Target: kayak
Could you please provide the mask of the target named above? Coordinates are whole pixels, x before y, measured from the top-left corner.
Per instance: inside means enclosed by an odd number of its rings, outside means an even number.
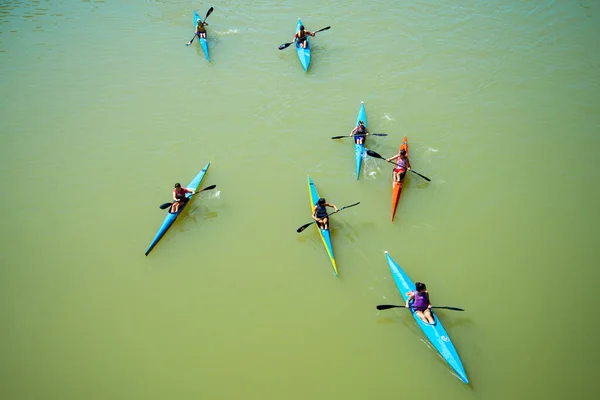
[[[431,313],[435,320],[434,324],[424,323],[411,307],[410,311],[421,329],[425,334],[429,341],[452,368],[463,382],[468,384],[469,382],[461,361],[451,340],[437,317],[431,309]],[[415,285],[409,277],[392,258],[385,250],[387,262],[398,289],[405,302],[407,298],[407,292],[411,291],[415,291]]]
[[[357,144],[355,140],[354,146],[356,163],[356,179],[359,180],[361,166],[365,150],[365,146],[364,145],[366,141],[366,136],[365,136],[362,144]],[[355,126],[356,127],[361,119],[364,123],[366,129],[367,126],[366,111],[365,112],[364,101],[362,101],[358,114]]]
[[[311,57],[310,48],[310,43],[307,35],[306,40],[307,45],[306,48],[302,48],[296,40],[296,49],[298,57],[305,71],[307,71],[309,66]],[[300,26],[303,25],[300,19],[298,19],[296,30],[296,34],[300,30]]]
[[[210,61],[209,52],[206,38],[198,38],[199,40],[204,53],[207,61]],[[198,21],[198,20],[202,20],[197,11],[194,11],[194,31],[197,25]]]
[[[330,231],[329,229],[320,229],[316,222],[315,225],[318,230],[331,262],[334,274],[337,278],[338,273],[331,242]],[[309,197],[311,206],[311,215],[314,209],[320,197],[312,180],[309,175],[308,180]]]
[[[162,224],[148,248],[145,253],[146,257],[150,252],[161,239],[178,217],[183,211],[187,204],[188,204],[192,201],[190,200],[179,207],[178,213],[171,213],[170,209]],[[186,187],[187,188],[196,191],[200,185],[210,165],[210,161],[204,167],[192,180]],[[187,193],[186,195],[188,199],[192,197],[193,193]]]
[[[392,213],[391,218],[393,222],[394,218],[398,202],[400,197],[404,182],[406,180],[408,171],[406,171],[404,179],[402,182],[395,182],[392,176]],[[405,150],[408,158],[408,149],[407,136],[405,135],[403,139],[402,143],[398,151]]]

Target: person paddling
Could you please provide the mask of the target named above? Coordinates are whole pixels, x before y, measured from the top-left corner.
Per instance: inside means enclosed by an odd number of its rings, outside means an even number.
[[[351,132],[349,136],[354,136],[355,142],[355,143],[359,144],[363,144],[365,136],[369,135],[369,133],[367,129],[364,124],[364,121],[360,120],[357,125]]]
[[[434,322],[433,316],[431,312],[431,305],[428,292],[425,284],[420,282],[415,282],[416,291],[410,291],[406,294],[407,298],[405,306],[407,308],[412,307],[417,315],[421,318],[422,321],[426,323],[433,324]],[[412,304],[409,304],[411,300],[413,300]]]
[[[328,218],[326,207],[330,207],[334,208],[335,212],[339,211],[336,206],[327,202],[325,198],[320,198],[314,208],[313,212],[312,217],[316,222],[320,229],[329,229]]]
[[[307,47],[307,35],[314,37],[315,35],[316,34],[309,31],[306,31],[303,25],[301,25],[299,30],[295,35],[293,39],[293,42],[297,42],[300,47],[305,48]]]
[[[389,162],[397,159],[396,165],[393,171],[393,176],[394,182],[401,182],[405,179],[406,171],[411,169],[411,165],[406,153],[405,149],[401,149],[398,154],[385,160]]]
[[[198,38],[206,38],[206,29],[203,27],[208,26],[208,23],[204,22],[200,19],[198,19],[197,22],[195,34]],[[192,43],[193,39],[188,42],[188,46]]]
[[[176,214],[181,206],[186,203],[190,199],[185,195],[188,193],[194,193],[194,190],[189,190],[191,189],[181,187],[180,183],[176,183],[174,187],[173,196],[174,201],[170,211],[172,214]]]

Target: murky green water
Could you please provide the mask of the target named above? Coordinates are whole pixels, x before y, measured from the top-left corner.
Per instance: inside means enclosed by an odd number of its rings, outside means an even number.
[[[250,398],[255,399],[383,399],[413,396],[454,399],[597,398],[596,298],[599,179],[600,78],[599,9],[596,2],[503,1],[325,2],[308,1],[285,5],[272,1],[197,4],[181,1],[6,1],[0,4],[0,182],[4,189],[0,260],[0,397],[10,399]],[[467,312],[437,312],[457,347],[472,384],[464,386],[428,345],[412,318],[403,310],[375,311],[376,304],[401,303],[382,251],[387,250],[414,279],[427,282],[434,304],[466,308]],[[367,158],[360,181],[355,180],[352,142],[329,137],[350,133],[361,101],[365,101],[370,131],[389,134],[368,139],[366,146],[389,158],[408,134],[412,168],[432,179],[430,183],[410,174],[394,222],[390,222],[390,165]],[[188,182],[208,160],[213,163],[204,183],[218,188],[197,197],[148,258],[142,255],[165,216],[157,206],[169,200],[174,181]],[[306,177],[311,174],[320,193],[338,206],[361,203],[332,217],[333,245],[341,277],[335,278],[315,228],[294,232],[310,219]],[[303,72],[292,47],[279,52],[276,47],[292,38],[298,15],[310,30],[333,26],[313,39],[313,58],[308,73]],[[199,44],[184,45],[192,36],[192,12],[195,6],[203,15],[211,4],[216,8],[208,20],[211,63],[205,62]]]

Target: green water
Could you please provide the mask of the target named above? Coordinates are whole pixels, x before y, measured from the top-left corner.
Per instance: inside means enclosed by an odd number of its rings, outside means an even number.
[[[598,398],[597,319],[598,247],[600,89],[599,2],[503,1],[321,1],[193,4],[186,1],[7,1],[0,3],[0,183],[4,189],[0,257],[0,399],[388,399],[415,396],[434,399]],[[460,355],[471,383],[464,386],[428,345],[406,310],[376,311],[375,305],[402,302],[383,257],[387,249],[414,280],[426,281],[434,304],[466,308],[466,312],[438,311]],[[431,184],[410,173],[394,222],[390,222],[390,165],[367,158],[359,181],[355,180],[352,142],[328,138],[351,132],[361,100],[365,102],[370,130],[390,136],[369,138],[366,146],[389,158],[407,134],[413,169],[431,178]],[[212,164],[203,184],[218,187],[197,197],[148,258],[142,255],[165,216],[157,206],[169,200],[174,181],[188,182],[209,160]],[[340,276],[335,278],[315,228],[294,232],[310,219],[306,175],[312,176],[321,195],[338,206],[361,203],[332,217],[333,244]],[[278,52],[277,45],[291,40],[298,15],[310,30],[333,27],[312,39],[312,63],[304,74],[292,47]],[[192,9],[203,15],[211,4],[216,8],[207,21],[212,62],[207,63],[198,44],[184,45],[192,36]]]

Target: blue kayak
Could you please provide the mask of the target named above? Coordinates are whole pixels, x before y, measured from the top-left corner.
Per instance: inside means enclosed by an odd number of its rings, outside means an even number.
[[[209,52],[206,38],[198,38],[199,40],[204,53],[207,61],[210,61]],[[194,11],[194,30],[195,30],[199,19],[200,21],[201,19],[197,11]]]
[[[161,239],[178,217],[183,211],[187,204],[191,202],[189,199],[187,202],[179,207],[178,212],[174,214],[169,211],[162,224],[148,248],[145,253],[146,257],[150,252]],[[210,165],[210,161],[204,167],[192,180],[186,187],[195,191],[197,191]],[[186,196],[190,199],[193,194],[191,193],[187,193]]]
[[[310,51],[310,43],[307,35],[306,40],[306,48],[301,47],[297,41],[295,44],[298,57],[305,71],[307,71],[310,63],[311,54]],[[303,25],[300,19],[298,19],[296,30],[296,34],[300,30],[300,26]]]
[[[422,321],[420,317],[410,307],[410,311],[419,326],[430,342],[445,360],[453,369],[461,380],[467,384],[469,382],[461,361],[453,344],[438,318],[431,309],[431,312],[435,322],[431,324]],[[415,284],[410,278],[392,258],[385,250],[387,262],[397,287],[403,299],[406,302],[408,292],[416,290]]]
[[[329,229],[320,229],[316,222],[315,225],[318,230],[332,265],[334,275],[337,277],[338,275],[337,267],[333,251],[332,246],[331,238]],[[316,205],[320,197],[312,180],[309,175],[308,180],[309,197],[311,206],[311,213],[313,212]]]
[[[354,147],[356,164],[356,179],[358,180],[360,175],[360,171],[363,158],[365,151],[365,147],[364,145],[366,141],[366,136],[365,136],[362,144],[357,144],[355,139]],[[365,110],[364,101],[362,101],[358,114],[356,122],[355,127],[358,126],[359,121],[363,120],[365,128],[367,127],[366,111]]]

